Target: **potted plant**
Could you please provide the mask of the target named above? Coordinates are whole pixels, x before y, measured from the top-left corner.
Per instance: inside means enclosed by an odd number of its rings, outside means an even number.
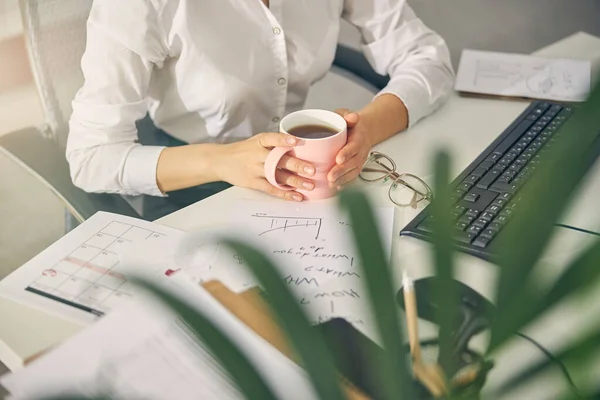
[[[556,305],[596,283],[600,274],[600,239],[582,252],[547,289],[540,290],[535,284],[532,272],[553,235],[553,226],[565,210],[576,189],[590,166],[589,162],[581,156],[596,137],[600,123],[600,87],[596,87],[588,100],[565,125],[556,145],[549,150],[542,165],[519,194],[525,207],[517,211],[497,247],[499,275],[496,288],[495,313],[491,316],[490,341],[486,353],[480,355],[482,360],[493,360],[495,355],[520,329],[542,317]],[[385,399],[414,399],[433,396],[416,383],[406,356],[405,336],[400,326],[390,266],[385,256],[371,208],[365,196],[355,190],[341,193],[339,204],[351,215],[354,239],[360,255],[363,274],[373,307],[376,322],[385,352],[370,361]],[[320,398],[330,400],[347,398],[340,384],[332,356],[324,339],[309,323],[270,259],[259,251],[240,241],[224,240],[231,249],[242,256],[265,290],[272,311],[287,334],[288,339]],[[436,271],[436,288],[432,293],[440,307],[437,317],[440,363],[446,370],[452,361],[447,359],[452,342],[451,336],[456,322],[453,316],[459,300],[453,285],[453,256],[449,174],[450,157],[442,152],[435,157],[434,199],[431,205],[433,217],[433,253]],[[182,318],[228,372],[242,393],[250,400],[276,399],[269,387],[247,359],[219,330],[175,295],[163,291],[149,281],[136,281],[153,293]],[[498,389],[490,398],[508,393],[514,388],[531,382],[556,362],[565,359],[574,359],[586,366],[600,342],[600,329],[596,329],[581,340],[557,352],[553,357],[524,369],[517,377]],[[467,390],[451,390],[445,394],[446,398],[478,398],[486,376],[484,370]],[[565,394],[565,398],[598,398],[599,393],[577,393],[573,391]],[[540,198],[546,199],[542,205],[535,202]]]

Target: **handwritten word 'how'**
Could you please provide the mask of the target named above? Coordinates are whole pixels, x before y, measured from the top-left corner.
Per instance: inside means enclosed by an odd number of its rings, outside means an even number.
[[[314,278],[307,278],[295,277],[291,275],[289,275],[284,278],[284,282],[289,285],[290,285],[294,284],[298,286],[303,285],[314,285],[318,287],[319,285],[318,281]]]
[[[309,272],[313,271],[320,272],[326,275],[329,275],[334,276],[340,278],[350,276],[355,276],[359,278],[361,278],[359,274],[355,272],[342,271],[330,268],[310,266],[305,268],[305,271]]]
[[[353,298],[360,298],[360,295],[355,290],[350,288],[351,289],[346,289],[329,292],[321,292],[314,295],[314,299],[329,297],[340,298],[348,297]],[[300,304],[307,305],[305,304],[310,304],[311,300],[304,297],[300,300]]]

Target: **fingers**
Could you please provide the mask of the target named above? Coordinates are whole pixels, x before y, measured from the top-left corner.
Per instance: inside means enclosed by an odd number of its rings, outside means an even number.
[[[337,165],[329,172],[328,176],[328,180],[330,183],[330,187],[335,187],[343,185],[349,182],[358,176],[362,167],[362,158],[356,155],[349,160],[345,163],[341,165]]]
[[[351,128],[358,124],[360,118],[358,113],[352,111],[348,109],[342,108],[336,110],[334,111],[345,119],[348,126],[348,128]]]
[[[340,165],[344,163],[357,155],[360,150],[360,145],[351,137],[346,145],[339,152],[336,157],[336,165]]]
[[[273,196],[289,201],[300,202],[304,200],[304,197],[300,193],[293,191],[287,191],[279,189],[272,185],[265,179],[258,179],[255,185],[255,189],[259,190]]]
[[[312,181],[308,180],[290,172],[278,169],[275,174],[277,183],[288,185],[298,189],[307,190],[314,190],[315,185]]]
[[[301,140],[291,135],[286,134],[282,133],[263,133],[256,135],[256,137],[261,147],[267,148],[271,148],[279,146],[287,147],[294,146],[301,144]]]
[[[313,165],[307,162],[294,157],[288,155],[284,155],[278,164],[278,167],[304,176],[313,176],[315,173],[315,169]]]

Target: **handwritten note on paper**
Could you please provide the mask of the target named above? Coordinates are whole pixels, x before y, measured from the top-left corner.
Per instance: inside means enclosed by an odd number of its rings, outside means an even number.
[[[589,94],[591,82],[591,65],[589,61],[579,60],[547,58],[516,54],[467,50],[463,50],[455,83],[455,90],[464,92],[505,96],[513,96],[562,101],[584,101]]]
[[[361,271],[352,233],[352,225],[348,216],[332,205],[316,204],[300,204],[247,201],[234,216],[230,226],[241,231],[259,245],[277,264],[285,282],[298,296],[302,296],[305,292],[317,289],[329,281],[350,278],[360,278]],[[391,246],[394,210],[391,206],[375,209],[376,220],[386,253],[391,255]]]

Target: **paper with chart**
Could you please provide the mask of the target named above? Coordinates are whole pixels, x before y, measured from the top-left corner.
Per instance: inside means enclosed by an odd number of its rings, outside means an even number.
[[[114,399],[153,399],[162,400],[181,399],[243,399],[237,389],[213,358],[193,336],[185,324],[153,299],[143,296],[116,310],[24,369],[2,378],[1,382],[15,399],[38,398],[70,392],[91,396],[105,394]],[[278,398],[292,400],[315,399],[314,393],[303,371],[229,313],[203,289],[191,282],[183,272],[162,283],[165,289],[176,292],[209,318],[227,334],[237,344],[267,381]]]
[[[277,202],[248,201],[239,202],[226,229],[188,233],[162,241],[160,245],[151,247],[142,242],[123,254],[122,264],[163,276],[175,276],[181,269],[197,283],[218,280],[234,291],[240,292],[259,285],[239,254],[235,254],[218,240],[224,237],[233,237],[244,240],[267,254],[275,263],[284,281],[294,293],[300,305],[305,308],[313,323],[317,324],[336,317],[342,317],[353,323],[367,335],[373,337],[366,296],[361,283],[362,272],[351,233],[351,223],[348,216],[331,204],[300,204]],[[391,243],[393,235],[394,207],[382,207],[374,210],[386,253],[391,255]]]
[[[455,82],[455,90],[464,92],[505,96],[513,96],[560,101],[584,101],[590,92],[591,80],[591,61],[547,58],[516,54],[467,50],[463,50]]]
[[[119,256],[133,245],[142,242],[148,247],[155,247],[170,237],[181,235],[181,231],[137,219],[104,212],[99,212],[45,250],[0,282],[0,294],[4,297],[12,299],[82,323],[90,323],[100,316],[122,304],[134,296],[134,290],[127,281]]]

